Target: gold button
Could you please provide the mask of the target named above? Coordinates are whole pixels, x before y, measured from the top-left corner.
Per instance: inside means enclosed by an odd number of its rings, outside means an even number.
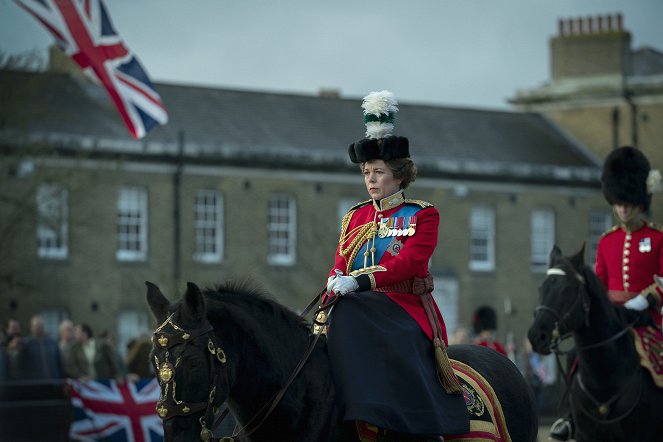
[[[628,263],[629,262],[629,258],[628,257],[624,257],[623,261],[624,263]]]
[[[631,239],[631,235],[629,232],[626,236],[626,240],[630,240]]]
[[[628,274],[624,274],[623,277],[625,279],[629,279],[629,275]]]
[[[629,255],[630,253],[630,251],[629,250],[625,250],[624,253],[625,255]]]
[[[628,265],[624,265],[623,267],[623,271],[626,272],[629,270],[629,266]]]
[[[630,247],[630,243],[628,241],[624,243],[624,248],[627,249]]]
[[[624,282],[624,288],[626,289],[628,288],[630,284],[628,282]]]

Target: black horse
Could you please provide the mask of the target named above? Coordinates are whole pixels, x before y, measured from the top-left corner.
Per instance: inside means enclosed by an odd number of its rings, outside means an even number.
[[[148,283],[147,298],[152,312],[161,325],[154,333],[152,357],[161,385],[161,397],[157,409],[163,420],[166,441],[193,441],[210,437],[216,408],[226,402],[240,427],[234,440],[309,442],[346,440],[340,421],[341,414],[331,375],[324,336],[313,346],[309,323],[278,303],[241,285],[228,285],[203,292],[193,283],[189,283],[184,297],[171,304],[155,285]],[[474,368],[491,384],[501,404],[510,437],[515,442],[531,442],[536,440],[538,421],[531,391],[515,365],[495,351],[479,346],[449,346],[449,356]],[[304,355],[311,352],[298,375],[292,376]]]
[[[590,268],[584,264],[584,246],[576,255],[565,257],[556,245],[550,255],[550,267],[540,289],[540,304],[537,308],[534,321],[529,330],[528,337],[535,351],[543,355],[558,351],[559,341],[573,334],[578,360],[577,370],[569,387],[571,411],[576,428],[575,436],[577,441],[661,441],[663,437],[663,390],[656,387],[649,373],[640,366],[631,326],[642,318],[640,312],[633,312],[614,305],[609,300],[604,285]]]

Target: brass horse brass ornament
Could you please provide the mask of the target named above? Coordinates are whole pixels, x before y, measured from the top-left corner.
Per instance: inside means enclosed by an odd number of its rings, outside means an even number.
[[[158,376],[161,384],[165,384],[169,383],[172,379],[174,374],[174,369],[171,363],[167,361],[164,361],[159,368],[158,372]]]
[[[169,342],[168,338],[162,335],[158,337],[158,343],[163,347],[167,347],[167,346]]]

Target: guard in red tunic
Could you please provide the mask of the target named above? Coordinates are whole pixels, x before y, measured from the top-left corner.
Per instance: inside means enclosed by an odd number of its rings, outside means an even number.
[[[352,162],[359,164],[370,199],[352,207],[342,220],[341,233],[327,285],[327,301],[337,298],[328,326],[328,347],[334,379],[343,407],[346,427],[369,425],[378,429],[378,441],[439,441],[442,434],[461,434],[469,431],[469,420],[461,389],[446,355],[447,336],[441,314],[431,295],[434,285],[427,266],[438,242],[439,213],[431,203],[405,197],[404,191],[416,177],[416,167],[410,157],[408,138],[391,135],[397,102],[389,91],[369,93],[362,104],[368,137],[349,145],[349,155]],[[344,434],[343,440],[357,440],[355,436]]]
[[[495,350],[507,357],[507,353],[503,346],[500,344],[496,338],[497,320],[497,315],[494,309],[489,306],[481,306],[475,310],[473,318],[473,326],[476,337],[474,343]]]
[[[626,146],[614,150],[606,157],[601,178],[604,197],[611,206],[615,217],[620,222],[601,237],[598,244],[595,268],[595,272],[607,288],[610,300],[629,309],[642,311],[648,310],[657,326],[661,327],[661,299],[663,292],[656,282],[657,275],[663,275],[663,233],[660,228],[647,220],[652,194],[660,186],[661,176],[657,170],[651,170],[649,162],[642,152],[632,147]],[[571,416],[554,421],[549,435],[555,440],[566,441],[573,438],[574,428]]]
[[[610,300],[614,303],[621,304],[630,309],[639,310],[648,309],[658,326],[661,327],[661,301],[663,292],[655,280],[654,275],[663,275],[663,232],[659,226],[649,222],[646,218],[650,205],[652,192],[661,178],[657,170],[652,171],[646,157],[637,149],[630,147],[622,147],[611,152],[605,161],[602,179],[605,198],[611,206],[619,223],[603,235],[598,243],[595,272],[607,287]]]

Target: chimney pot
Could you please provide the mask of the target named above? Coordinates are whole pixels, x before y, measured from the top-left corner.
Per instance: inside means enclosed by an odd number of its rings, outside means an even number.
[[[612,32],[613,30],[612,16],[610,15],[608,15],[606,19],[607,19],[607,26],[606,24],[607,30],[608,32]]]
[[[621,13],[618,13],[616,17],[617,23],[617,31],[621,32],[623,29],[623,18]]]
[[[558,19],[558,30],[559,36],[564,36],[564,22],[562,19]]]
[[[582,18],[578,18],[577,21],[577,28],[578,34],[582,35],[584,33],[583,30],[583,20]]]
[[[594,32],[593,25],[593,19],[591,16],[587,18],[588,29],[588,33],[591,34]]]
[[[598,20],[597,25],[597,32],[600,33],[603,31],[603,18],[602,16],[598,16],[597,19]]]
[[[573,35],[574,33],[573,19],[570,19],[570,17],[567,21],[567,30],[569,35]]]

